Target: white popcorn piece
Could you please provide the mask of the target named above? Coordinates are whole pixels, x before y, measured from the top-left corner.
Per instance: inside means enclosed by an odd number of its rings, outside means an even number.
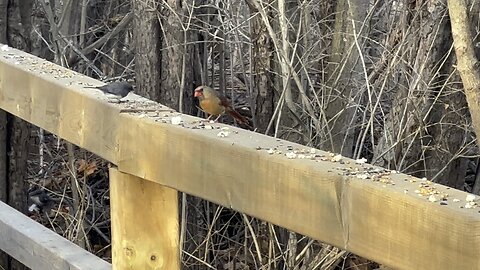
[[[222,131],[224,130],[220,131],[217,135],[219,137],[223,138],[229,136],[230,132],[228,131]]]
[[[174,116],[176,117],[172,117],[171,120],[171,124],[176,125],[177,125],[181,124],[183,120],[182,120],[181,116]]]
[[[335,155],[332,159],[333,162],[337,162],[341,161],[343,157],[341,156],[343,155],[337,154],[339,155]]]
[[[467,209],[475,208],[476,207],[476,203],[474,202],[467,202],[464,207]]]
[[[468,202],[474,202],[472,201],[476,200],[476,196],[472,194],[469,194],[467,195],[465,200]]]
[[[363,164],[367,162],[367,159],[365,158],[362,158],[355,160],[355,163],[358,164]]]
[[[295,159],[297,156],[298,155],[293,152],[288,152],[285,154],[288,159]]]

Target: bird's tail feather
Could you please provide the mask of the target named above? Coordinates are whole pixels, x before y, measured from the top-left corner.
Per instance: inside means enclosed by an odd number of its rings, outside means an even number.
[[[240,123],[245,125],[249,127],[251,127],[249,121],[242,115],[236,111],[234,110],[227,110],[227,113],[233,117],[236,120]]]

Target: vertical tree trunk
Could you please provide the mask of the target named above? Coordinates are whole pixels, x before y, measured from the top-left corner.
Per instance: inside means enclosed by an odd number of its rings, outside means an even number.
[[[335,29],[332,44],[331,62],[335,65],[329,68],[329,79],[328,84],[332,90],[329,94],[326,110],[327,119],[333,123],[329,126],[331,137],[323,148],[351,157],[354,151],[355,127],[358,122],[355,118],[356,116],[356,107],[360,101],[358,93],[361,85],[365,83],[360,55],[364,53],[363,49],[360,53],[358,48],[355,44],[356,41],[362,50],[363,46],[363,34],[367,32],[364,28],[361,33],[362,23],[365,21],[369,5],[369,1],[365,0],[341,0],[336,3]],[[355,28],[352,26],[355,22]]]
[[[456,70],[455,63],[455,55],[451,53],[444,65],[439,67],[439,72],[434,71],[435,74],[452,74],[452,76],[444,76],[435,81],[437,85],[443,85],[434,92],[438,98],[438,102],[434,106],[429,118],[430,122],[435,124],[429,126],[428,130],[432,137],[435,143],[434,147],[427,148],[426,155],[427,156],[426,165],[428,169],[426,173],[426,177],[442,184],[459,189],[464,189],[467,170],[470,159],[463,157],[468,155],[468,151],[466,147],[474,137],[468,128],[471,124],[467,102],[465,94],[462,90],[461,78]],[[450,25],[446,22],[438,23],[440,28],[437,32],[438,39],[434,44],[439,54],[438,61],[433,62],[438,65],[442,56],[447,54],[450,49],[453,42]],[[477,4],[473,13],[477,23],[479,18],[478,14],[480,5]],[[445,1],[440,1],[439,4],[441,12],[447,13],[445,6]]]
[[[29,140],[31,131],[31,125],[27,122],[17,117],[10,115],[8,118],[8,124],[7,126],[9,131],[8,144],[9,147],[7,149],[9,158],[8,167],[8,174],[9,184],[8,199],[9,205],[22,212],[26,211],[27,199],[27,186],[24,180],[28,178],[26,174],[27,168],[27,164]]]
[[[7,114],[4,110],[0,110],[0,201],[8,203],[8,188],[9,188],[7,176],[8,168],[7,164],[8,160],[7,149]],[[8,255],[0,250],[0,268],[8,269]],[[0,43],[4,43],[4,40],[0,40]],[[4,15],[0,14],[0,18]]]
[[[7,127],[6,129],[7,121],[6,117],[7,115],[6,111],[0,110],[0,200],[3,202],[7,202],[8,194],[7,165]],[[8,44],[7,33],[8,0],[0,0],[0,43],[4,44]],[[7,270],[8,262],[8,255],[5,253],[0,251],[0,266]]]
[[[8,44],[7,31],[8,22],[7,24],[8,7],[8,0],[0,0],[0,43],[4,44]]]
[[[480,99],[479,95],[480,83],[480,73],[478,70],[478,54],[475,53],[475,47],[473,43],[473,35],[471,27],[469,12],[476,22],[478,22],[478,2],[474,7],[474,9],[470,11],[470,7],[465,0],[448,0],[448,5],[453,39],[457,61],[458,69],[463,84],[465,96],[468,103],[468,108],[471,116],[471,120],[476,134],[477,148],[480,144]],[[456,188],[460,185],[457,181]]]
[[[135,68],[137,89],[136,91],[138,94],[155,101],[159,102],[162,100],[161,93],[161,48],[162,40],[160,24],[158,17],[158,11],[159,1],[152,1],[134,0],[132,2],[134,14],[134,32],[135,54]]]
[[[161,24],[163,36],[162,41],[161,72],[161,78],[162,94],[160,98],[160,102],[181,112],[188,113],[193,113],[194,66],[193,62],[194,48],[192,44],[193,40],[192,34],[190,28],[192,23],[188,17],[190,15],[187,7],[192,3],[179,0],[167,0],[162,4],[170,6],[168,9],[165,5],[162,9],[162,19]]]
[[[6,124],[7,122],[6,117],[7,113],[0,109],[0,200],[7,203],[7,193],[8,195],[7,186],[8,188],[7,181],[7,152],[6,148],[7,142],[7,131]],[[4,44],[8,44],[7,33],[7,14],[8,16],[7,8],[8,0],[0,0],[0,43]]]
[[[456,76],[444,76],[453,72],[452,58],[444,62],[444,58],[450,49],[451,39],[447,21],[445,17],[447,11],[446,0],[436,2],[428,7],[418,2],[413,2],[405,7],[406,13],[397,26],[404,39],[399,42],[397,46],[403,46],[407,52],[402,61],[412,64],[399,71],[396,76],[400,78],[393,101],[392,108],[385,118],[384,134],[375,147],[374,162],[378,165],[398,170],[421,177],[426,176],[438,182],[452,186],[459,187],[463,186],[467,164],[467,160],[459,157],[466,153],[461,150],[466,143],[465,138],[467,132],[464,127],[468,126],[465,107],[466,103],[462,93],[458,90],[460,86],[455,84]],[[400,75],[408,69],[411,74]],[[391,48],[392,52],[399,48]]]
[[[256,121],[255,126],[260,133],[264,133],[273,115],[274,107],[274,89],[273,84],[274,80],[273,75],[270,71],[273,70],[273,47],[274,47],[266,26],[257,10],[251,2],[247,0],[252,17],[250,29],[251,29],[252,49],[251,62],[253,65],[253,78],[252,95],[250,98],[254,101],[250,104],[253,104],[252,112]]]
[[[26,208],[27,198],[25,179],[27,179],[27,162],[29,141],[31,129],[30,124],[17,117],[8,114],[3,111],[0,114],[0,167],[0,198],[19,211],[24,212]],[[0,0],[0,17],[6,19],[0,19],[0,42],[5,43],[11,46],[27,51],[31,51],[31,41],[30,37],[31,29],[31,18],[33,2],[28,0]],[[12,258],[0,255],[0,266],[6,269],[28,269],[20,263]]]

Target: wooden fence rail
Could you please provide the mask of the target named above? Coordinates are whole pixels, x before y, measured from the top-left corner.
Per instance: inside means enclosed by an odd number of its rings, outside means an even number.
[[[15,257],[19,261],[30,268],[36,270],[66,269],[79,270],[106,270],[111,269],[111,265],[62,237],[56,233],[48,229],[2,202],[0,202],[0,249]]]
[[[117,166],[111,173],[113,269],[178,269],[178,223],[176,190],[191,194],[292,230],[398,269],[480,269],[480,236],[477,232],[480,226],[480,213],[468,194],[426,181],[351,160],[315,149],[220,124],[201,124],[197,118],[177,113],[157,103],[136,97],[126,103],[112,104],[99,92],[81,88],[86,85],[99,85],[99,82],[11,48],[0,52],[0,108],[20,117],[104,158]],[[15,258],[23,256],[14,250],[6,250]],[[145,205],[156,205],[152,209]]]

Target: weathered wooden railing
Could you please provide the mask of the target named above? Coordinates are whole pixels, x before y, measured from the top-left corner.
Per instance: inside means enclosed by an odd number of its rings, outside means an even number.
[[[219,136],[221,124],[213,124],[207,128],[199,124],[198,118],[180,114],[151,101],[139,99],[121,105],[108,103],[105,97],[94,90],[81,89],[86,85],[100,85],[97,81],[19,51],[3,47],[0,53],[0,108],[22,118],[104,158],[118,167],[110,172],[113,269],[179,269],[177,190],[191,194],[295,231],[398,269],[480,269],[480,234],[480,215],[475,202],[466,202],[468,194],[426,181],[346,159],[296,144],[231,127],[227,136]],[[109,269],[109,265],[5,205],[0,205],[0,248],[33,269]],[[129,105],[134,107],[138,112],[131,112]],[[177,121],[181,118],[182,124],[172,124]]]

